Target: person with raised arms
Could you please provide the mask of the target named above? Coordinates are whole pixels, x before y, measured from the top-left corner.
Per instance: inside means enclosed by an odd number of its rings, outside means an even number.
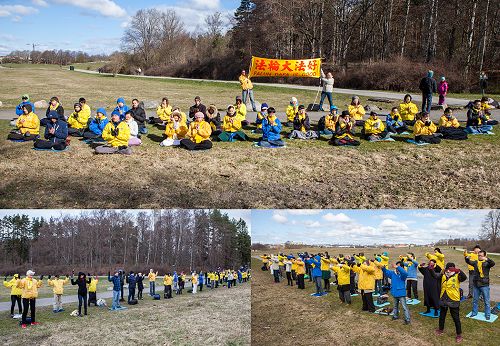
[[[404,315],[404,324],[410,324],[410,312],[407,305],[406,298],[406,286],[405,282],[408,276],[408,272],[404,269],[404,265],[403,261],[399,261],[392,265],[393,270],[389,270],[384,267],[382,269],[387,277],[391,280],[391,287],[390,292],[394,299],[394,306],[393,315],[392,319],[395,320],[399,319],[399,304],[401,304],[403,309]]]
[[[14,315],[14,310],[17,302],[18,310],[19,314],[22,314],[22,289],[17,287],[17,284],[20,279],[19,274],[16,273],[11,280],[7,281],[7,276],[4,277],[4,280],[3,285],[8,288],[11,288],[10,296],[11,300],[11,304],[10,315],[13,319]]]
[[[92,279],[88,278],[84,272],[79,272],[77,277],[75,281],[72,275],[71,280],[71,284],[73,285],[77,285],[78,287],[78,303],[79,301],[78,310],[78,316],[82,318],[82,304],[84,308],[84,314],[86,317],[87,313],[87,305],[88,307],[87,294],[88,292],[87,285],[90,284],[91,280]]]
[[[439,304],[440,298],[441,282],[433,276],[431,272],[434,271],[439,273],[442,269],[436,265],[436,259],[431,259],[426,263],[421,263],[418,268],[418,269],[423,276],[424,303],[424,305],[426,308],[425,314],[431,314],[431,308],[435,309],[434,310],[433,316],[438,316],[439,312]]]
[[[473,285],[473,303],[472,312],[470,316],[471,317],[477,316],[478,312],[478,306],[480,297],[482,296],[485,306],[485,319],[489,321],[491,316],[490,299],[490,271],[493,266],[495,266],[495,262],[490,258],[487,257],[486,251],[480,250],[477,254],[477,260],[473,260],[469,257],[465,257],[465,262],[474,268]]]
[[[33,278],[35,272],[31,270],[28,270],[24,279],[18,280],[16,287],[22,289],[21,298],[22,296],[23,308],[21,326],[23,329],[27,328],[28,320],[27,321],[28,308],[30,311],[30,324],[33,326],[41,324],[36,321],[36,300],[38,296],[38,290],[42,285],[43,276],[44,275],[40,276],[40,280]]]
[[[68,276],[67,275],[65,279],[61,279],[59,275],[55,275],[54,279],[51,280],[51,275],[49,275],[48,278],[48,285],[52,287],[53,287],[54,300],[53,307],[53,312],[56,313],[64,311],[63,307],[62,306],[62,297],[64,293],[64,285],[67,285],[70,281]]]

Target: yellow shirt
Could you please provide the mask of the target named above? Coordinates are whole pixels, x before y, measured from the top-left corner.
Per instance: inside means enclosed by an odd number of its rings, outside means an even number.
[[[464,252],[464,257],[470,257],[468,258],[472,261],[478,261],[478,255],[474,252],[466,252],[465,254]],[[470,265],[468,265],[468,269],[469,271],[473,271],[474,269],[474,267]]]
[[[20,280],[19,278],[12,278],[11,280],[3,282],[3,285],[8,288],[10,287],[11,289],[11,293],[9,294],[16,296],[20,296],[22,293],[22,289],[18,287],[17,286],[17,285]]]
[[[348,111],[350,115],[351,118],[355,120],[363,120],[363,116],[366,114],[365,110],[363,106],[359,104],[358,106],[350,105],[348,107]]]
[[[445,292],[450,299],[454,301],[460,301],[460,283],[458,279],[458,274],[455,274],[448,278],[444,274],[442,277],[442,284],[440,296],[441,298]]]
[[[170,139],[183,139],[186,135],[188,131],[188,127],[187,127],[186,123],[181,120],[182,121],[179,121],[177,129],[174,129],[174,122],[171,122],[173,121],[167,123],[165,131],[165,135]]]
[[[36,299],[38,296],[38,287],[39,289],[42,285],[42,281],[41,280],[37,280],[33,278],[25,278],[20,280],[19,280],[17,284],[17,287],[22,289],[22,298],[29,299]]]
[[[27,132],[30,132],[30,134],[35,135],[39,135],[40,123],[38,116],[35,113],[31,112],[28,114],[23,114],[19,116],[16,122],[17,127],[23,135]]]
[[[164,285],[167,286],[171,286],[173,283],[173,277],[168,275],[165,275],[163,281]]]
[[[399,106],[400,110],[400,114],[403,120],[412,121],[415,119],[415,116],[418,112],[418,108],[415,103],[411,102],[407,103],[401,103]]]
[[[350,271],[351,271],[349,266],[345,264],[344,263],[341,267],[339,266],[335,266],[334,265],[333,270],[337,275],[337,281],[339,286],[344,285],[349,285],[350,283]]]
[[[64,288],[63,286],[69,283],[69,278],[65,278],[67,279],[58,279],[48,280],[48,285],[53,287],[53,293],[58,295],[62,295],[64,292]]]
[[[88,108],[89,113],[83,111],[83,109],[79,112],[73,112],[68,119],[67,122],[69,126],[75,129],[85,129],[87,126],[89,120],[90,114],[90,107],[87,106]]]
[[[96,292],[97,290],[97,285],[99,280],[94,278],[91,278],[91,281],[89,285],[88,286],[88,291],[91,292]]]
[[[128,125],[125,121],[121,121],[116,127],[111,121],[106,124],[102,134],[102,138],[108,142],[108,144],[114,147],[124,146],[128,146],[128,142],[130,138],[130,129]],[[118,134],[119,135],[115,136],[110,132],[115,129],[118,129]]]
[[[440,118],[439,123],[439,127],[451,127],[456,128],[460,127],[460,125],[457,119],[454,117],[449,118],[444,115],[443,114]]]
[[[172,113],[172,107],[169,105],[168,104],[165,108],[161,105],[157,107],[156,113],[159,118],[163,121],[167,121],[167,122],[171,120],[170,117]]]
[[[242,127],[241,121],[238,117],[226,115],[223,119],[223,123],[222,128],[223,126],[224,131],[233,133],[234,132],[240,131]]]
[[[364,126],[365,134],[373,134],[377,135],[381,133],[385,130],[385,126],[381,119],[380,118],[374,119],[371,118],[373,117],[369,117],[365,122]]]
[[[294,118],[298,111],[298,106],[288,105],[286,109],[286,112],[287,118],[289,122],[293,122]]]
[[[240,105],[238,108],[235,104],[236,115],[236,119],[237,118],[241,121],[242,121],[246,120],[246,116],[247,112],[246,105],[244,104],[240,104]]]
[[[198,122],[192,122],[189,127],[186,137],[190,138],[193,142],[198,143],[200,143],[206,140],[210,140],[210,136],[212,132],[212,128],[211,128],[210,124],[203,120],[204,121]]]
[[[248,76],[240,75],[239,80],[242,90],[246,90],[253,89],[253,85],[250,79]]]
[[[327,129],[333,132],[335,132],[335,126],[338,116],[335,116],[331,114],[327,114],[325,117],[325,129]]]
[[[421,120],[417,120],[414,126],[414,135],[417,136],[426,135],[430,135],[434,134],[437,130],[437,129],[436,125],[432,122],[429,126],[426,126],[424,122]]]
[[[148,278],[150,282],[152,282],[156,280],[157,273],[152,273],[151,271],[148,275]]]

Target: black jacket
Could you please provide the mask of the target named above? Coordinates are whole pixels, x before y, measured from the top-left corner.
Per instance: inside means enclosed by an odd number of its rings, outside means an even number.
[[[86,295],[87,293],[87,284],[90,284],[91,280],[90,277],[88,280],[83,272],[78,273],[78,277],[75,281],[72,277],[71,281],[72,285],[78,285],[78,295]],[[80,278],[81,275],[83,275],[83,278]]]
[[[481,119],[482,123],[482,124],[486,124],[487,120],[486,116],[485,115],[481,110],[477,110],[472,107],[467,112],[467,122],[466,126],[476,127],[479,126],[479,122]]]
[[[310,129],[310,126],[309,117],[306,115],[304,119],[300,120],[298,115],[296,115],[293,122],[293,126],[294,130],[301,131],[303,125],[305,129],[307,131],[311,130]]]
[[[190,118],[194,118],[195,113],[199,111],[200,112],[202,112],[206,117],[206,106],[200,103],[201,104],[197,106],[195,105],[191,106],[189,110],[189,116]]]
[[[419,88],[422,92],[422,93],[427,95],[429,94],[436,93],[437,91],[437,84],[435,79],[431,77],[424,77],[420,82]]]
[[[142,275],[137,275],[136,279],[137,283],[137,286],[139,290],[142,290],[144,288],[143,281],[145,277],[144,275],[140,276]]]
[[[466,256],[465,261],[466,263],[474,267],[474,275],[473,280],[474,286],[478,287],[482,287],[489,286],[489,276],[490,268],[491,268],[496,264],[493,260],[489,258],[485,261],[481,263],[483,277],[480,276],[480,273],[478,267],[479,262],[474,260],[470,260],[470,258]]]
[[[65,120],[64,115],[64,108],[59,104],[55,111],[59,114],[59,118],[62,120]],[[46,111],[46,117],[48,117],[50,110],[51,112],[50,105],[49,106]]]
[[[145,126],[146,116],[145,110],[140,107],[136,107],[138,108],[132,108],[128,111],[130,111],[132,116],[138,124],[140,126]]]

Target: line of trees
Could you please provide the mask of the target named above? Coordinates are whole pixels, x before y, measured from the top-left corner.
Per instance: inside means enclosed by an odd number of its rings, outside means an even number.
[[[158,210],[133,213],[115,210],[94,210],[82,212],[79,216],[66,215],[45,220],[31,219],[26,215],[7,216],[2,219],[0,225],[2,255],[2,271],[24,270],[27,264],[36,267],[38,271],[62,272],[76,268],[103,273],[120,267],[143,271],[151,267],[161,271],[172,270],[206,270],[220,267],[233,268],[250,263],[250,237],[247,224],[243,219],[235,220],[217,210]],[[21,242],[24,246],[12,246]]]
[[[54,64],[63,66],[75,63],[84,63],[98,61],[106,61],[110,58],[104,54],[91,55],[87,53],[79,51],[59,50],[46,50],[42,51],[34,50],[17,50],[12,52],[2,59],[2,63],[22,63],[45,64]]]

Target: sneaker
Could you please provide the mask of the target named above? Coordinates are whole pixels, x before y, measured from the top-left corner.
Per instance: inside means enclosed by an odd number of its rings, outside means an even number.
[[[14,315],[12,314],[9,316],[12,318],[14,318]]]
[[[487,320],[490,320],[490,316],[485,316],[486,321]]]
[[[40,325],[40,322],[32,322],[31,324],[32,326],[39,325]]]
[[[392,319],[394,321],[399,319],[399,317],[393,316]]]
[[[457,335],[456,338],[456,343],[461,343],[463,341],[463,337],[461,335]]]
[[[404,324],[407,325],[411,324],[410,320],[406,320],[405,319]]]
[[[437,336],[442,336],[444,333],[444,331],[439,329],[437,329],[436,328],[435,333]]]
[[[53,313],[56,313],[60,311],[55,309],[54,308]]]
[[[61,308],[57,311],[60,312],[66,311],[62,308]]]
[[[469,317],[471,318],[477,316],[477,313],[471,313]]]
[[[25,328],[26,330],[27,326],[26,324],[22,324],[21,326],[24,330]]]

